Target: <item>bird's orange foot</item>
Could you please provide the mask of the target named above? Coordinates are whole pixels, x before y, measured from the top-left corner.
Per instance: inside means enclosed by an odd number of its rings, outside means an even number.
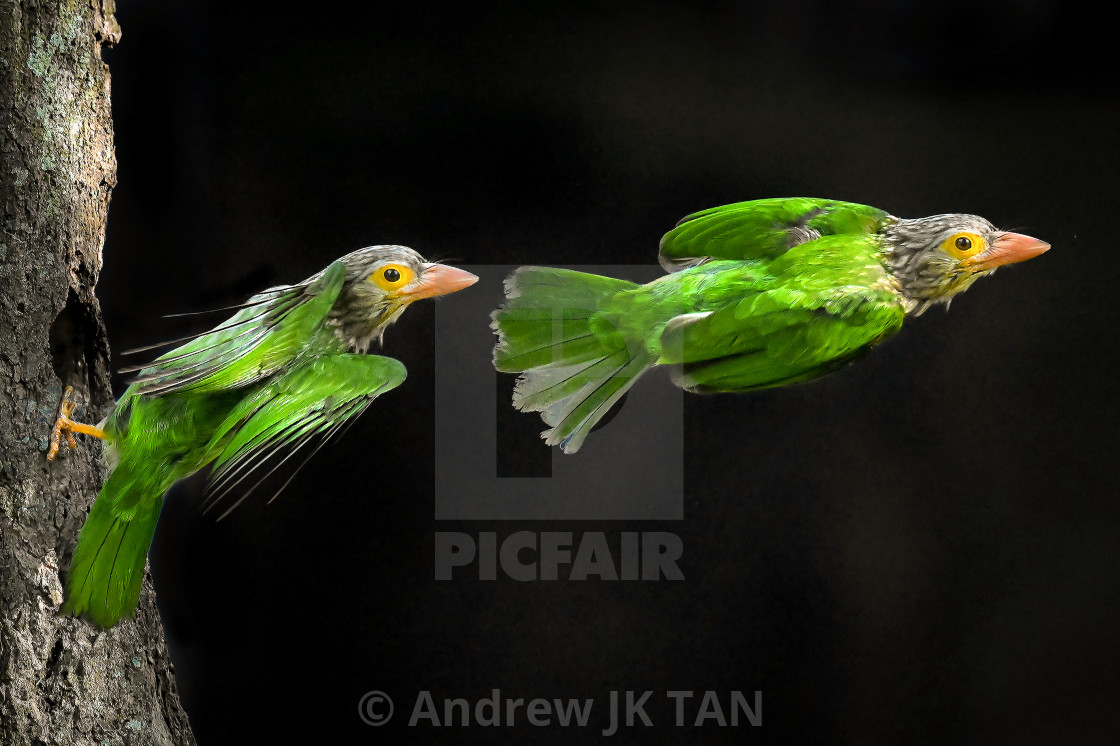
[[[52,430],[47,458],[53,461],[60,449],[61,441],[64,434],[68,445],[72,449],[77,449],[77,444],[72,433],[81,433],[104,439],[105,435],[104,431],[95,426],[77,422],[69,419],[77,405],[72,399],[73,387],[67,385],[60,404],[58,417]]]

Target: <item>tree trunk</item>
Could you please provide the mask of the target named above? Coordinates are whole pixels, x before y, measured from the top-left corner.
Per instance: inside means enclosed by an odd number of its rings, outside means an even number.
[[[109,75],[99,50],[120,38],[112,0],[0,0],[0,202],[3,212],[0,230],[0,643],[0,744],[194,744],[194,739],[179,699],[150,581],[147,577],[136,617],[104,631],[81,619],[58,616],[62,595],[59,569],[67,567],[80,527],[104,477],[101,444],[81,435],[77,451],[65,449],[53,463],[46,460],[48,437],[64,385],[74,386],[86,421],[98,421],[112,401],[108,375],[108,346],[94,287],[100,271],[108,205],[116,171],[109,100]]]

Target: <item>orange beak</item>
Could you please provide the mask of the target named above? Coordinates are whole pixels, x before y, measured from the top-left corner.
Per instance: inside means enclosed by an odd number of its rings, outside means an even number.
[[[966,266],[972,267],[982,271],[990,270],[1003,265],[1020,262],[1033,258],[1045,252],[1050,248],[1050,244],[1026,235],[1015,233],[1000,233],[996,238],[986,249],[965,262]]]
[[[479,278],[474,274],[451,266],[439,264],[425,264],[419,281],[412,290],[400,294],[410,302],[421,299],[434,297],[449,294],[473,285]]]

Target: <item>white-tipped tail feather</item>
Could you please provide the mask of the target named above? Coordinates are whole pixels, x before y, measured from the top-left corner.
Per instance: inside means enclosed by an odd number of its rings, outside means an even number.
[[[637,286],[631,282],[563,269],[532,267],[521,267],[505,281],[507,304],[492,314],[492,327],[500,338],[494,350],[494,365],[500,372],[521,373],[514,390],[513,405],[521,411],[541,413],[543,421],[551,427],[541,435],[549,445],[558,445],[567,453],[575,453],[596,424],[655,361],[640,340],[628,340],[598,312],[606,299]]]

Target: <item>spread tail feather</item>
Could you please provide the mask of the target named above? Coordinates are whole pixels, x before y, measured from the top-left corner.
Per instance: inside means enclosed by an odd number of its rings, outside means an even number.
[[[506,280],[507,303],[492,314],[492,327],[500,338],[494,350],[494,366],[501,372],[520,373],[513,395],[513,405],[521,411],[540,412],[544,422],[552,427],[541,434],[549,445],[558,445],[567,453],[575,453],[596,424],[655,361],[641,340],[629,340],[599,314],[604,302],[619,292],[638,287],[631,282],[563,269],[522,266]]]
[[[108,496],[113,494],[115,471],[100,494],[82,528],[66,580],[66,597],[61,611],[87,616],[99,625],[107,628],[113,626],[122,616],[131,615],[136,609],[143,579],[146,560],[162,504],[162,496],[141,502],[139,509],[117,512]]]

